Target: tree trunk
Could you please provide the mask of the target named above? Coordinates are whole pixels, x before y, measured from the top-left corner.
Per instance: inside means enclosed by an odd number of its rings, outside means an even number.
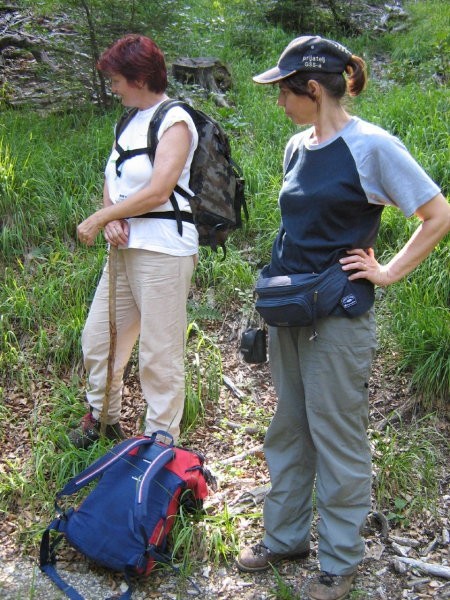
[[[173,62],[172,67],[172,73],[175,79],[183,84],[198,85],[202,88],[213,93],[222,93],[230,89],[232,84],[230,72],[226,66],[219,60],[215,58],[210,58],[201,57],[197,58],[180,58]]]

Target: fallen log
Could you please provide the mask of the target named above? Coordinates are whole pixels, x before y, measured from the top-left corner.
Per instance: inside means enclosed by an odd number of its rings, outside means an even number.
[[[400,556],[396,557],[396,561],[403,563],[419,570],[429,575],[430,575],[447,579],[450,579],[450,567],[445,566],[434,563],[430,563],[423,561],[405,557]]]

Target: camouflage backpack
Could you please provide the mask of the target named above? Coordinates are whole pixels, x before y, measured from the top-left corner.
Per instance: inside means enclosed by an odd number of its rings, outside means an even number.
[[[198,232],[200,245],[209,246],[216,251],[220,245],[226,255],[225,243],[231,231],[242,226],[242,210],[248,219],[248,214],[244,192],[244,182],[241,171],[231,157],[229,140],[222,128],[213,118],[182,101],[176,100],[168,100],[161,103],[151,120],[148,132],[148,147],[125,151],[118,142],[119,137],[136,113],[137,109],[128,110],[118,122],[116,128],[116,149],[119,155],[116,165],[116,172],[120,177],[120,165],[129,158],[138,154],[147,154],[153,164],[158,141],[157,134],[161,123],[168,110],[175,106],[181,106],[192,118],[198,132],[199,140],[191,165],[189,186],[194,195],[177,185],[174,190],[189,201],[192,213],[180,210],[174,194],[170,198],[174,210],[166,212],[151,211],[140,217],[172,219],[176,219],[179,234],[182,235],[182,222],[187,221],[195,224]]]

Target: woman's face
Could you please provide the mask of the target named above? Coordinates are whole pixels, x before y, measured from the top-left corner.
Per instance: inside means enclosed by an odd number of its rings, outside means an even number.
[[[111,89],[112,93],[119,97],[125,107],[134,107],[139,106],[139,102],[141,89],[135,84],[128,81],[123,75],[117,73],[111,74]]]
[[[286,116],[292,120],[296,125],[304,125],[313,124],[317,117],[318,111],[318,107],[316,102],[306,95],[298,95],[296,94],[288,88],[281,85],[280,84],[277,105],[284,108]]]

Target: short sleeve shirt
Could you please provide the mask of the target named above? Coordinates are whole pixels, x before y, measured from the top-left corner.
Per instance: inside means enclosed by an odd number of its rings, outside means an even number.
[[[134,217],[129,219],[130,228],[128,248],[142,249],[179,256],[188,256],[198,253],[198,234],[194,224],[183,222],[183,235],[179,236],[176,220],[171,220]],[[120,178],[116,172],[115,163],[119,155],[117,151],[113,149],[105,169],[105,176],[110,198],[113,203],[120,202],[147,186],[152,176],[153,167],[147,154],[138,155],[124,161],[121,166],[121,173]],[[181,187],[189,191],[190,166],[198,141],[198,135],[194,122],[188,113],[180,105],[170,109],[165,116],[158,131],[159,140],[166,130],[176,123],[181,121],[186,122],[191,134],[191,141],[188,158],[178,182]],[[159,104],[145,110],[138,111],[121,134],[119,140],[121,147],[126,150],[146,147],[148,129],[151,119]],[[190,212],[189,202],[182,196],[174,192],[181,211]],[[174,211],[169,199],[162,206],[158,207],[157,211]]]
[[[350,249],[373,247],[377,237],[383,208],[387,205],[397,206],[408,218],[422,205],[438,194],[440,190],[413,158],[399,140],[379,127],[353,117],[337,135],[324,143],[315,145],[310,144],[312,128],[293,136],[286,147],[284,164],[285,174],[279,197],[281,216],[281,226],[273,246],[270,268],[271,275],[322,271],[333,264]]]

